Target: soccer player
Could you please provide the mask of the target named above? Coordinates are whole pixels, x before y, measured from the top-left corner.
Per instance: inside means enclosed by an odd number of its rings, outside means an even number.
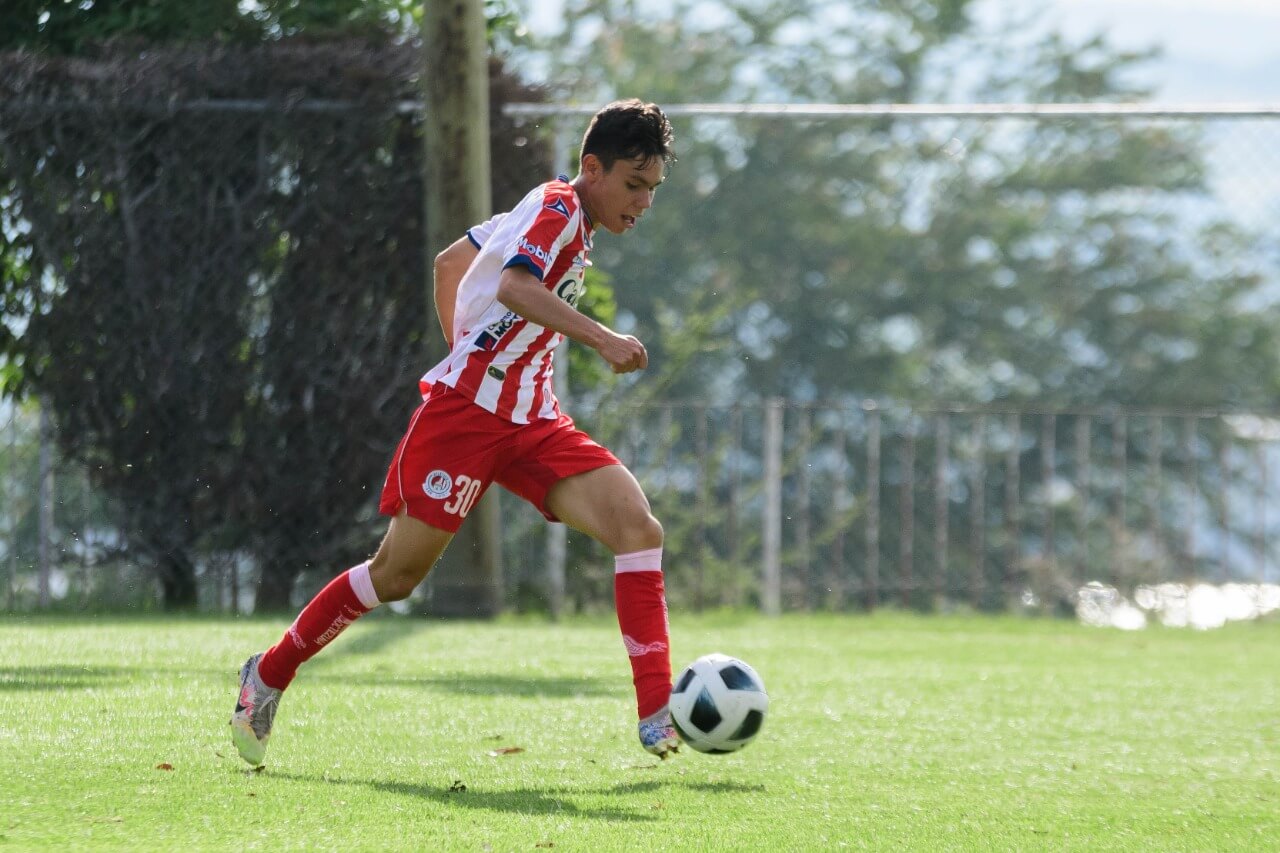
[[[436,306],[451,352],[420,379],[422,398],[390,463],[379,507],[391,522],[376,555],[336,577],[307,604],[276,645],[250,657],[241,668],[239,697],[230,725],[239,754],[255,767],[262,763],[280,698],[302,665],[362,615],[383,603],[405,599],[426,576],[481,495],[494,481],[534,504],[549,520],[562,522],[598,540],[615,555],[615,603],[637,695],[639,738],[644,749],[663,758],[680,745],[667,708],[671,685],[669,637],[662,571],[663,530],[632,472],[562,413],[552,387],[552,353],[565,336],[593,349],[620,375],[647,367],[647,350],[635,337],[619,334],[576,310],[596,230],[620,234],[633,229],[652,204],[673,155],[673,130],[660,107],[633,99],[608,104],[592,117],[583,139],[577,178],[561,177],[532,189],[513,209],[476,226],[434,259]]]

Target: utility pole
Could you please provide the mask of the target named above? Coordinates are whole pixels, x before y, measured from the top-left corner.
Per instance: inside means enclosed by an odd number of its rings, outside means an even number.
[[[486,24],[482,0],[425,0],[423,26],[424,69],[423,80],[425,155],[424,180],[428,305],[433,305],[432,261],[435,255],[491,214],[491,184],[489,130],[489,85]],[[501,532],[497,489],[491,490],[471,512],[438,566],[433,571],[431,613],[442,616],[492,618],[501,606]],[[434,318],[425,318],[434,334]]]

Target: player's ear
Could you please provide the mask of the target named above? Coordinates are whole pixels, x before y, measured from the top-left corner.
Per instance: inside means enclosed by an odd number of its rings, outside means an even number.
[[[593,153],[589,153],[582,156],[581,167],[581,171],[591,179],[596,180],[602,177],[607,170],[604,167],[603,163],[597,155]]]

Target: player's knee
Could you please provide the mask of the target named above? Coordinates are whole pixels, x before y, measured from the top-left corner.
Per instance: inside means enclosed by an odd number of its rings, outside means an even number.
[[[420,578],[414,576],[396,575],[386,579],[381,586],[375,583],[375,590],[380,602],[387,603],[407,599],[420,582]]]
[[[664,540],[664,530],[659,520],[650,513],[646,517],[645,521],[642,525],[643,535],[647,538],[650,543],[649,547],[653,548],[662,547]]]
[[[376,557],[370,566],[370,577],[376,594],[380,602],[387,603],[407,599],[425,576],[426,572],[413,567],[392,565],[389,561],[380,564]]]
[[[628,553],[636,551],[655,549],[663,546],[664,538],[664,532],[661,523],[647,510],[636,515],[626,526],[625,541],[618,553]]]

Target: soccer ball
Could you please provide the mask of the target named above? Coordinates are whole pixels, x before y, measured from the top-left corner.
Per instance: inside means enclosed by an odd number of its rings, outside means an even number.
[[[715,754],[734,752],[748,744],[759,732],[769,704],[769,699],[760,676],[745,662],[722,654],[714,653],[700,657],[683,670],[677,679],[670,698],[669,707],[674,725],[684,742],[697,751]]]

